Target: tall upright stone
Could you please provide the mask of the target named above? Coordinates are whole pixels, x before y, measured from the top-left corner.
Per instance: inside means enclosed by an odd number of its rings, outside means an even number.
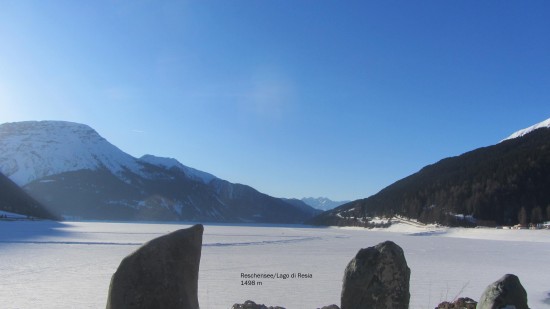
[[[505,308],[528,309],[527,298],[527,294],[518,277],[512,274],[506,274],[505,276],[488,286],[482,295],[478,304],[477,309],[496,309]]]
[[[407,264],[402,248],[389,240],[372,247],[361,249],[346,267],[343,282],[343,287],[341,297],[341,309],[406,309],[409,305],[410,294],[409,290],[410,270]]]
[[[123,259],[120,265],[112,277],[107,302],[106,309],[139,309],[152,308],[175,309],[199,309],[197,290],[198,286],[198,279],[202,242],[203,226],[199,224],[186,229],[182,229],[149,241],[137,250]]]

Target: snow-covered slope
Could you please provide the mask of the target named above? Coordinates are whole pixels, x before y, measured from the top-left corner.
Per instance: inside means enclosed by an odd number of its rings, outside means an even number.
[[[507,140],[517,138],[525,135],[537,129],[544,128],[550,128],[550,118],[546,120],[529,127],[518,131],[514,133],[505,139],[503,140]]]
[[[188,178],[208,184],[212,180],[216,178],[215,176],[205,172],[189,167],[185,166],[175,159],[171,158],[159,157],[151,155],[143,155],[139,160],[139,161],[147,163],[161,167],[166,169],[170,169],[175,168],[183,172]]]
[[[2,152],[0,156],[0,171],[21,186],[41,178],[66,172],[81,170],[96,170],[102,167],[106,168],[116,175],[121,176],[123,171],[127,170],[137,174],[141,173],[141,166],[135,158],[125,153],[107,141],[94,130],[86,125],[62,121],[27,121],[29,122],[7,123],[0,125],[0,148]]]

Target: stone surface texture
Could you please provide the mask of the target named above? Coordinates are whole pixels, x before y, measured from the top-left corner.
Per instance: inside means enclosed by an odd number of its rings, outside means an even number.
[[[197,289],[202,242],[203,226],[199,224],[186,229],[179,230],[152,240],[146,243],[133,253],[124,258],[112,277],[107,302],[107,309],[143,309],[147,308],[180,309],[199,309]]]
[[[477,309],[489,309],[512,308],[513,305],[517,309],[528,309],[527,298],[527,294],[518,277],[512,274],[506,274],[505,276],[488,286],[482,295],[478,304]]]
[[[407,264],[402,248],[389,240],[372,247],[361,249],[346,267],[343,282],[343,287],[341,297],[341,309],[385,309],[389,308],[396,309],[407,309],[409,305],[410,294],[409,290],[410,270]]]

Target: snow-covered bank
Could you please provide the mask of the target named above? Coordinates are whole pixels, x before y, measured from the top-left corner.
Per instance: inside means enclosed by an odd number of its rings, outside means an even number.
[[[390,227],[373,229],[374,231],[401,233],[405,235],[420,236],[433,236],[435,235],[443,237],[462,238],[484,240],[511,241],[520,241],[535,242],[550,243],[550,230],[541,229],[535,230],[531,230],[525,229],[521,230],[509,229],[499,229],[486,227],[474,228],[454,228],[432,225],[413,224],[415,222],[394,222]],[[353,228],[361,231],[364,228]]]
[[[447,229],[445,234],[442,236],[460,238],[506,241],[521,241],[532,242],[547,243],[540,246],[547,246],[550,241],[550,230],[500,230],[489,228],[470,229],[466,228],[454,228],[452,229]]]
[[[331,227],[336,229],[366,231],[390,232],[413,236],[436,236],[456,238],[461,238],[485,240],[512,241],[521,241],[550,243],[550,230],[544,229],[531,230],[527,229],[499,229],[486,227],[470,228],[451,228],[443,226],[431,224],[427,225],[414,220],[408,220],[404,218],[395,217],[391,219],[391,224],[389,227],[368,229],[361,227]],[[388,219],[374,218],[371,222],[379,224],[384,224],[388,222]]]
[[[391,240],[403,247],[411,271],[411,308],[432,308],[442,300],[450,300],[459,294],[478,299],[485,287],[506,273],[517,274],[528,292],[530,308],[550,308],[549,298],[550,284],[544,271],[547,267],[550,253],[550,231],[471,229],[453,229],[395,224],[388,230],[377,230],[328,228],[278,227],[206,225],[200,270],[199,297],[201,308],[228,308],[234,303],[252,299],[260,303],[285,306],[289,308],[314,308],[339,302],[343,272],[346,265],[359,249],[374,245],[385,240]],[[3,308],[100,308],[105,306],[110,277],[123,257],[148,240],[189,225],[89,222],[0,222],[0,300]],[[312,278],[265,279],[254,285],[241,285],[241,273],[311,274]]]

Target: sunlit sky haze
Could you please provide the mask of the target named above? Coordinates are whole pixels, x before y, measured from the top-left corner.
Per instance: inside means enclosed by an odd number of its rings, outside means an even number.
[[[88,124],[112,143],[135,157],[151,154],[176,158],[182,163],[233,182],[244,183],[275,197],[325,196],[336,200],[365,198],[393,182],[443,158],[497,143],[512,132],[550,118],[550,1],[114,1],[0,1],[0,123],[28,120],[64,120]]]

